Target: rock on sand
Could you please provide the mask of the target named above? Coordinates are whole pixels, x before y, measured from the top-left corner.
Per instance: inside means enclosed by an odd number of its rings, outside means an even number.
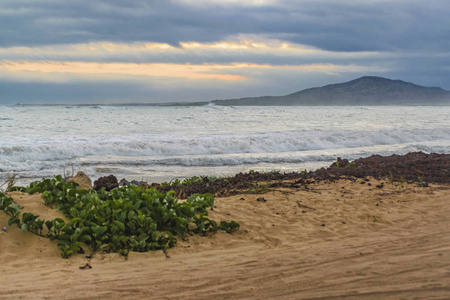
[[[72,182],[70,181],[75,182],[79,184],[78,189],[92,189],[92,183],[91,179],[84,173],[85,172],[79,171],[75,176],[67,179],[67,181]]]

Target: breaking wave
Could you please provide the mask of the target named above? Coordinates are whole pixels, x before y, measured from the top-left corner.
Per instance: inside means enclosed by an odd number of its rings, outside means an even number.
[[[211,105],[202,107],[151,108],[141,107],[78,106],[74,109],[49,107],[15,108],[0,106],[0,179],[12,172],[21,173],[21,176],[51,176],[55,171],[72,166],[88,170],[95,176],[96,170],[104,167],[120,169],[125,173],[129,170],[142,168],[146,170],[169,166],[177,173],[177,167],[190,168],[209,166],[225,167],[230,166],[268,164],[272,167],[290,165],[299,167],[306,162],[330,162],[338,156],[353,159],[377,153],[382,155],[403,154],[414,151],[448,153],[450,148],[450,109],[440,108],[402,108],[257,108],[248,107],[230,108]]]

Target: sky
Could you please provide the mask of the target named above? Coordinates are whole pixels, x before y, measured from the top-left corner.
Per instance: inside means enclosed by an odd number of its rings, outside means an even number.
[[[200,0],[110,0],[106,1],[90,0],[65,1],[61,0],[1,0],[0,5],[0,104],[32,103],[41,104],[85,104],[146,103],[207,101],[251,96],[284,95],[308,88],[344,82],[368,75],[398,79],[426,86],[437,86],[450,90],[450,0]]]

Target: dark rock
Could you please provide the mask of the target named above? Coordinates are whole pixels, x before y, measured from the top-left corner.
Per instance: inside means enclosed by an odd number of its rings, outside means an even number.
[[[342,167],[340,168],[345,167],[349,164],[349,161],[346,159],[342,159],[339,157],[338,157],[336,162],[335,162],[330,166],[333,167],[337,167],[335,168]]]
[[[391,178],[395,181],[400,181],[415,182],[420,186],[424,187],[431,183],[445,184],[450,182],[450,154],[426,154],[422,152],[417,152],[404,155],[395,155],[387,156],[373,155],[369,157],[358,159],[352,162],[352,166],[348,168],[348,160],[338,158],[339,164],[334,164],[328,168],[324,168],[311,172],[275,173],[277,174],[253,172],[244,174],[240,173],[232,177],[218,179],[212,182],[210,181],[197,182],[189,186],[161,186],[155,183],[150,185],[162,193],[173,189],[178,194],[187,197],[196,193],[209,193],[219,196],[227,196],[239,194],[256,183],[261,182],[270,182],[270,188],[275,188],[279,187],[308,189],[308,185],[316,181],[334,181],[340,178],[348,178],[354,181],[358,178],[367,182],[367,177],[373,177],[377,179],[384,179]],[[383,182],[376,187],[383,188]]]
[[[379,179],[392,177],[393,181],[423,182],[446,183],[450,182],[450,154],[426,154],[422,152],[415,152],[404,155],[397,155],[385,156],[375,155],[365,158],[361,158],[354,161],[355,166],[350,168],[341,167],[337,168],[327,168],[328,175],[343,176],[351,176],[359,178],[363,178],[367,176],[371,176]]]
[[[117,178],[113,175],[108,175],[110,176],[101,177],[97,180],[94,183],[94,190],[98,190],[97,191],[104,187],[106,191],[109,191],[119,186]]]

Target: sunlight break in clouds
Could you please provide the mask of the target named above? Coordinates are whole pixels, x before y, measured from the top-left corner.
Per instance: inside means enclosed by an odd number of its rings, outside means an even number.
[[[142,64],[130,63],[108,63],[86,62],[55,62],[51,61],[39,62],[11,62],[10,61],[0,63],[0,68],[12,72],[22,72],[22,76],[26,76],[30,71],[32,77],[39,73],[53,74],[57,78],[61,73],[66,74],[76,74],[82,77],[89,77],[93,75],[101,75],[105,76],[114,75],[120,75],[125,76],[129,75],[159,77],[168,77],[181,78],[191,80],[208,79],[233,81],[249,79],[245,76],[237,74],[224,74],[221,72],[232,72],[241,74],[253,69],[280,70],[291,70],[303,72],[316,72],[334,75],[338,72],[360,72],[369,70],[368,67],[353,65],[348,65],[344,66],[329,64],[287,65],[279,66],[237,63],[224,65],[214,64],[204,64],[200,65],[184,64],[154,63],[146,63]],[[370,69],[380,71],[380,69],[375,67]]]
[[[29,47],[8,47],[0,48],[0,56],[3,61],[74,61],[107,62],[162,63],[220,64],[243,63],[289,65],[307,59],[313,64],[336,63],[338,59],[342,65],[342,59],[353,63],[356,59],[370,61],[384,59],[394,54],[390,53],[366,52],[353,53],[328,51],[278,40],[256,39],[249,37],[240,37],[238,41],[222,41],[211,43],[187,42],[180,42],[178,47],[163,43],[121,43],[103,42],[80,44],[69,44]]]
[[[102,42],[79,44],[66,44],[30,47],[8,47],[0,48],[0,76],[9,82],[40,82],[67,83],[80,81],[101,82],[112,80],[119,80],[146,86],[151,82],[161,87],[161,81],[168,82],[172,79],[176,79],[177,84],[191,87],[195,79],[202,86],[205,80],[215,81],[215,88],[225,88],[229,86],[226,82],[236,82],[240,88],[252,86],[267,86],[268,78],[287,76],[298,78],[312,74],[341,75],[345,73],[378,73],[388,70],[388,64],[383,61],[390,53],[364,52],[357,53],[333,52],[277,40],[246,36],[241,36],[235,41],[220,41],[211,43],[181,42],[175,46],[164,43],[124,43]]]
[[[86,62],[53,62],[47,61],[45,62],[6,62],[0,63],[0,69],[3,68],[12,71],[43,72],[41,73],[64,73],[92,75],[106,75],[110,74],[129,75],[147,76],[168,77],[172,77],[190,79],[206,79],[229,80],[243,80],[247,78],[239,75],[218,74],[213,72],[225,69],[235,68],[235,65],[226,66],[222,65],[202,65],[151,63],[142,64],[130,63],[108,63]]]

